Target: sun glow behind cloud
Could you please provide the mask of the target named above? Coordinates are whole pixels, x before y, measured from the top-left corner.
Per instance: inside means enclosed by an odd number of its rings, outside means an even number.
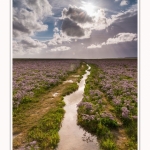
[[[82,3],[82,7],[79,7],[82,9],[86,11],[89,16],[94,16],[96,12],[96,6],[95,6],[91,3],[87,3],[83,1]]]
[[[115,45],[118,49],[122,49],[121,45],[126,45],[125,48],[128,47],[134,48],[133,47],[132,43],[136,43],[137,38],[132,39],[131,33],[136,35],[137,31],[137,4],[128,3],[128,8],[126,4],[130,0],[115,0],[107,2],[98,0],[91,1],[83,0],[76,1],[72,0],[67,1],[63,0],[59,4],[56,0],[55,3],[57,3],[57,8],[53,3],[53,1],[49,0],[43,0],[44,2],[40,6],[40,0],[37,0],[31,4],[28,0],[15,0],[13,8],[13,38],[14,40],[13,45],[13,49],[14,57],[17,56],[25,57],[32,53],[38,56],[43,55],[40,57],[55,57],[54,53],[57,55],[61,54],[61,57],[66,57],[71,56],[76,50],[75,56],[77,57],[83,54],[85,58],[85,52],[87,52],[87,57],[94,47],[96,49],[92,51],[91,57],[97,57],[96,50],[103,49],[111,48],[110,44],[111,45]],[[130,33],[130,36],[129,36],[125,34]],[[128,41],[129,37],[132,41]],[[65,2],[65,5],[62,3]]]

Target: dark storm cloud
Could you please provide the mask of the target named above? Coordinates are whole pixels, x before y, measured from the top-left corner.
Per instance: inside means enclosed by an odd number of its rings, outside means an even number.
[[[84,23],[91,22],[89,23],[93,22],[92,17],[89,16],[86,11],[83,10],[79,8],[72,6],[71,5],[68,9],[68,10],[65,8],[62,13],[62,14],[64,17],[68,17],[74,21],[80,23]]]
[[[62,31],[64,32],[69,36],[76,37],[74,36],[79,37],[84,36],[84,32],[83,28],[82,28],[78,25],[76,25],[78,24],[74,22],[68,18],[64,19],[62,26]]]

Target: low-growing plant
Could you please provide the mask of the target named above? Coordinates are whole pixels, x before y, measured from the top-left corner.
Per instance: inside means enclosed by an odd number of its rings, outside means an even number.
[[[88,131],[96,135],[101,140],[100,145],[102,149],[116,149],[123,148],[119,146],[121,145],[116,145],[116,141],[119,140],[116,135],[123,134],[126,140],[120,141],[125,144],[129,141],[137,146],[137,119],[136,121],[137,115],[137,91],[136,93],[137,84],[135,79],[136,77],[136,61],[132,61],[131,65],[127,60],[122,61],[114,60],[115,61],[109,60],[110,61],[102,60],[87,60],[91,67],[90,71],[90,75],[88,77],[86,81],[86,85],[84,91],[84,97],[81,101],[92,103],[93,110],[87,110],[84,106],[79,106],[78,111],[78,124]],[[90,115],[96,116],[93,120],[89,120]],[[130,144],[130,149],[137,149],[132,144]],[[121,134],[120,129],[124,131]],[[129,147],[125,146],[124,148],[128,149]],[[134,67],[131,72],[130,66],[132,68]],[[107,112],[105,113],[102,112]]]
[[[114,128],[118,127],[118,125],[117,121],[106,117],[107,118],[101,118],[100,120],[101,124],[110,128]]]
[[[62,97],[63,96],[68,95],[74,91],[75,91],[79,88],[78,87],[77,83],[71,83],[73,84],[69,84],[69,86],[65,89],[64,89]]]
[[[47,111],[47,107],[44,111],[46,113],[42,112],[43,116],[39,117],[39,119],[34,122],[33,125],[30,122],[32,118],[28,112],[32,112],[32,108],[34,110],[38,110],[38,106],[40,109],[40,104],[49,104],[43,102],[46,100],[41,97],[45,97],[48,92],[57,85],[57,84],[49,86],[49,88],[47,84],[45,86],[35,89],[34,90],[34,95],[33,97],[25,96],[23,100],[21,101],[21,105],[13,110],[13,125],[14,133],[19,134],[24,131],[26,132],[22,134],[25,136],[23,137],[22,137],[25,141],[31,143],[32,141],[36,141],[38,146],[39,146],[39,149],[55,149],[59,141],[59,137],[58,132],[61,126],[61,122],[63,118],[65,112],[63,108],[65,104],[63,100],[63,96],[67,95],[77,90],[79,88],[78,87],[77,83],[66,83],[62,85],[64,87],[59,91],[61,91],[55,100],[50,99],[50,105],[51,105]],[[17,148],[21,145],[22,141],[22,138],[20,141],[16,138],[13,142],[13,147]],[[82,70],[79,68],[75,70],[76,72],[72,71],[73,75],[75,72],[78,76],[79,73],[79,75],[83,73],[86,67],[86,65],[85,64]],[[70,73],[66,75],[68,75],[72,76],[72,74]],[[37,114],[34,114],[37,119]],[[27,135],[27,141],[25,138]],[[29,124],[28,122],[27,118],[28,120],[29,118]],[[32,146],[29,147],[32,148]]]
[[[102,140],[101,145],[101,147],[105,150],[117,150],[116,144],[115,144],[113,140],[109,139],[105,139],[107,140]]]

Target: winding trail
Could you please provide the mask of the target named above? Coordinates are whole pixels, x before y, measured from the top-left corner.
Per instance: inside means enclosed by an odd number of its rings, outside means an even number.
[[[64,97],[64,99],[66,106],[64,107],[65,113],[66,111],[64,118],[62,122],[62,126],[59,132],[60,140],[59,144],[58,145],[57,150],[97,150],[99,149],[99,145],[96,137],[85,131],[77,125],[77,104],[82,100],[85,86],[85,81],[90,73],[87,69],[86,72],[87,73],[83,75],[83,77],[78,85],[79,85],[79,87],[77,91],[71,94]],[[88,66],[88,69],[90,69],[90,66]]]

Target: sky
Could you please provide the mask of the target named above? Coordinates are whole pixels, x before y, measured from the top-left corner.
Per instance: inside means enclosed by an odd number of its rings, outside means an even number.
[[[13,20],[13,58],[80,58],[87,59],[112,58],[137,57],[137,52],[138,48],[137,43],[138,39],[137,28],[138,30],[137,4],[137,0],[13,0],[13,12],[12,16]]]

